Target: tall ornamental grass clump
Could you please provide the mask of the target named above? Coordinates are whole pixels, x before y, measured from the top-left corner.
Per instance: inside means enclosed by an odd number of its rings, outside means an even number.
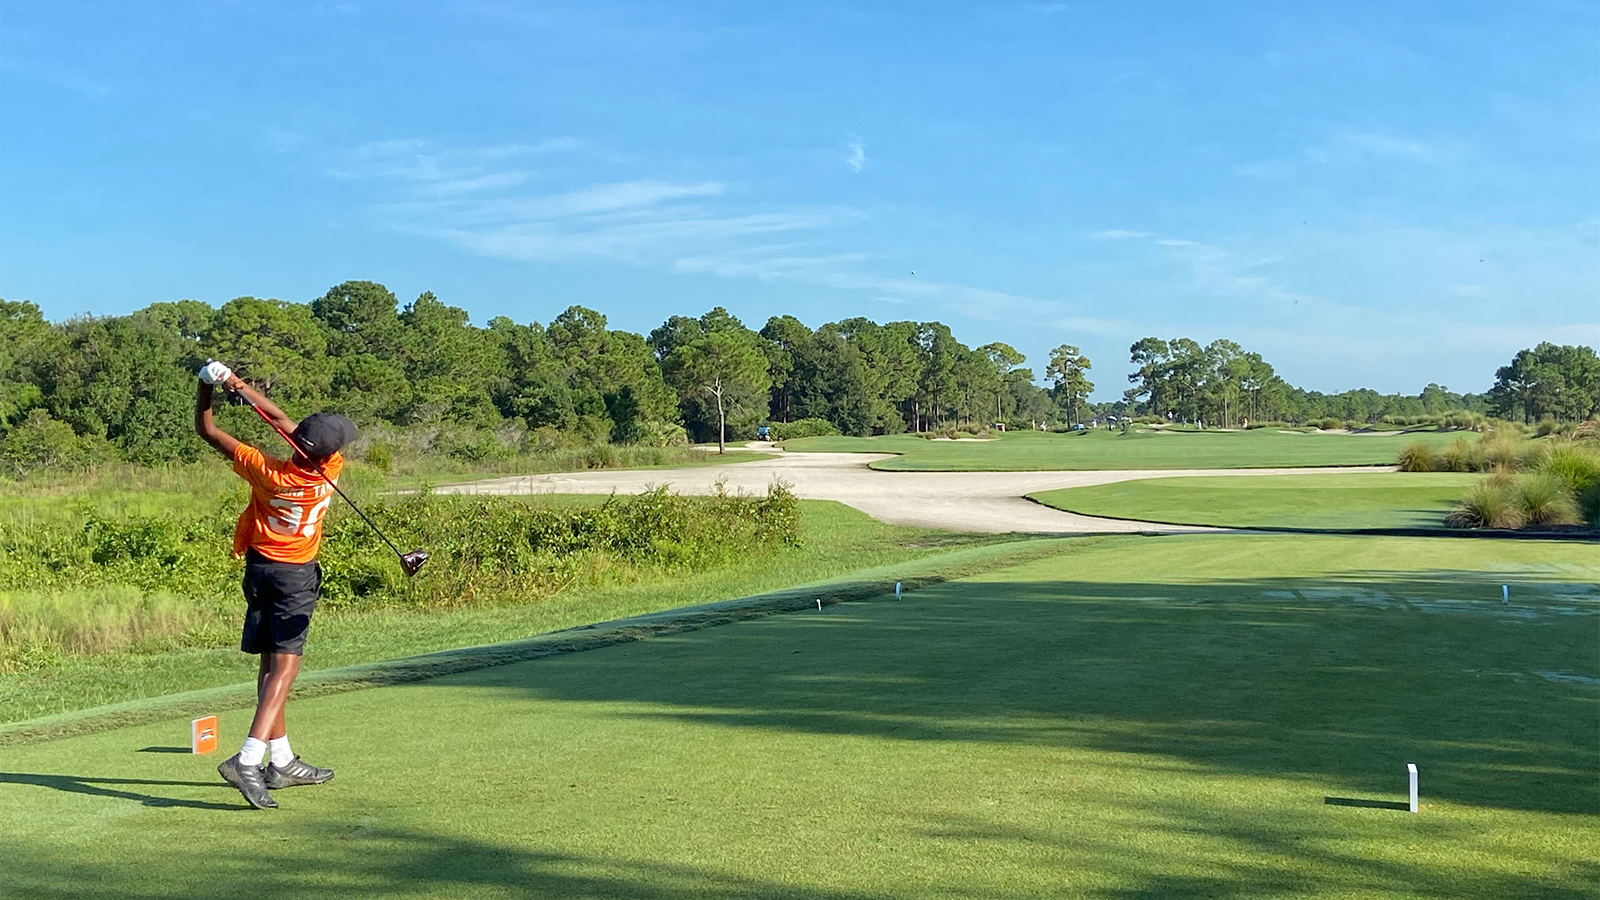
[[[1574,493],[1560,477],[1548,472],[1538,472],[1519,479],[1514,488],[1514,496],[1526,525],[1535,526],[1574,525],[1579,523],[1578,507]]]
[[[1438,470],[1438,454],[1432,446],[1424,442],[1415,442],[1404,447],[1398,454],[1397,463],[1401,471],[1408,472],[1432,472]]]
[[[1473,489],[1446,521],[1454,527],[1482,528],[1551,527],[1585,524],[1600,528],[1600,446],[1592,441],[1576,441],[1557,438],[1535,441],[1517,434],[1500,433],[1481,442],[1478,468],[1457,468],[1465,457],[1458,453],[1450,460],[1434,462],[1432,471],[1490,471],[1497,473]],[[1424,455],[1401,452],[1400,465],[1406,471],[1427,471]],[[1515,515],[1506,512],[1508,505],[1515,507]],[[1453,446],[1440,456],[1448,456]]]
[[[1492,479],[1486,479],[1471,488],[1445,520],[1447,526],[1461,528],[1498,528],[1503,529],[1518,528],[1525,524],[1526,520],[1512,485]]]

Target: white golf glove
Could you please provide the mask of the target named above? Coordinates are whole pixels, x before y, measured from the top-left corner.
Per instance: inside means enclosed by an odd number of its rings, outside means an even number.
[[[198,373],[200,380],[208,384],[226,384],[233,376],[232,370],[222,362],[210,361],[201,368]]]

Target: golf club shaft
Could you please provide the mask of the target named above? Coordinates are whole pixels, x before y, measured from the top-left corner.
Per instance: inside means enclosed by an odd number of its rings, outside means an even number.
[[[339,488],[334,480],[328,477],[319,464],[307,459],[318,475],[345,501],[397,556],[401,561],[403,566],[407,565],[405,557],[363,511]],[[304,454],[288,433],[268,416],[261,408],[241,395],[238,395],[271,427],[286,441],[295,452],[304,457]]]

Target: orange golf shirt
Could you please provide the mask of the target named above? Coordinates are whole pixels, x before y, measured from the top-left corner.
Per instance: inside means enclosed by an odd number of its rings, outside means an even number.
[[[265,456],[259,449],[240,443],[233,455],[233,470],[251,485],[251,498],[236,526],[233,545],[233,556],[242,557],[251,547],[269,560],[291,563],[306,563],[316,558],[321,539],[323,517],[333,497],[333,488],[314,470],[303,469],[293,462]],[[336,480],[343,467],[343,457],[336,453],[321,465],[328,478]]]

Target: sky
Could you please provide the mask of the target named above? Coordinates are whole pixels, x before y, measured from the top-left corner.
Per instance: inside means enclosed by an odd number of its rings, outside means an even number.
[[[1514,352],[1542,340],[1600,345],[1600,4],[1589,2],[1019,2],[705,3],[321,2],[0,2],[0,297],[36,301],[50,318],[124,313],[157,301],[193,298],[219,304],[241,294],[306,302],[347,278],[383,281],[405,302],[428,290],[473,316],[546,322],[573,303],[600,309],[613,326],[646,333],[667,317],[723,306],[757,329],[772,315],[793,314],[811,326],[852,316],[945,321],[968,346],[1008,341],[1041,373],[1052,346],[1075,343],[1092,359],[1096,400],[1116,399],[1127,386],[1128,345],[1144,336],[1232,339],[1264,355],[1290,383],[1328,392],[1360,387],[1416,394],[1428,382],[1482,392]]]

